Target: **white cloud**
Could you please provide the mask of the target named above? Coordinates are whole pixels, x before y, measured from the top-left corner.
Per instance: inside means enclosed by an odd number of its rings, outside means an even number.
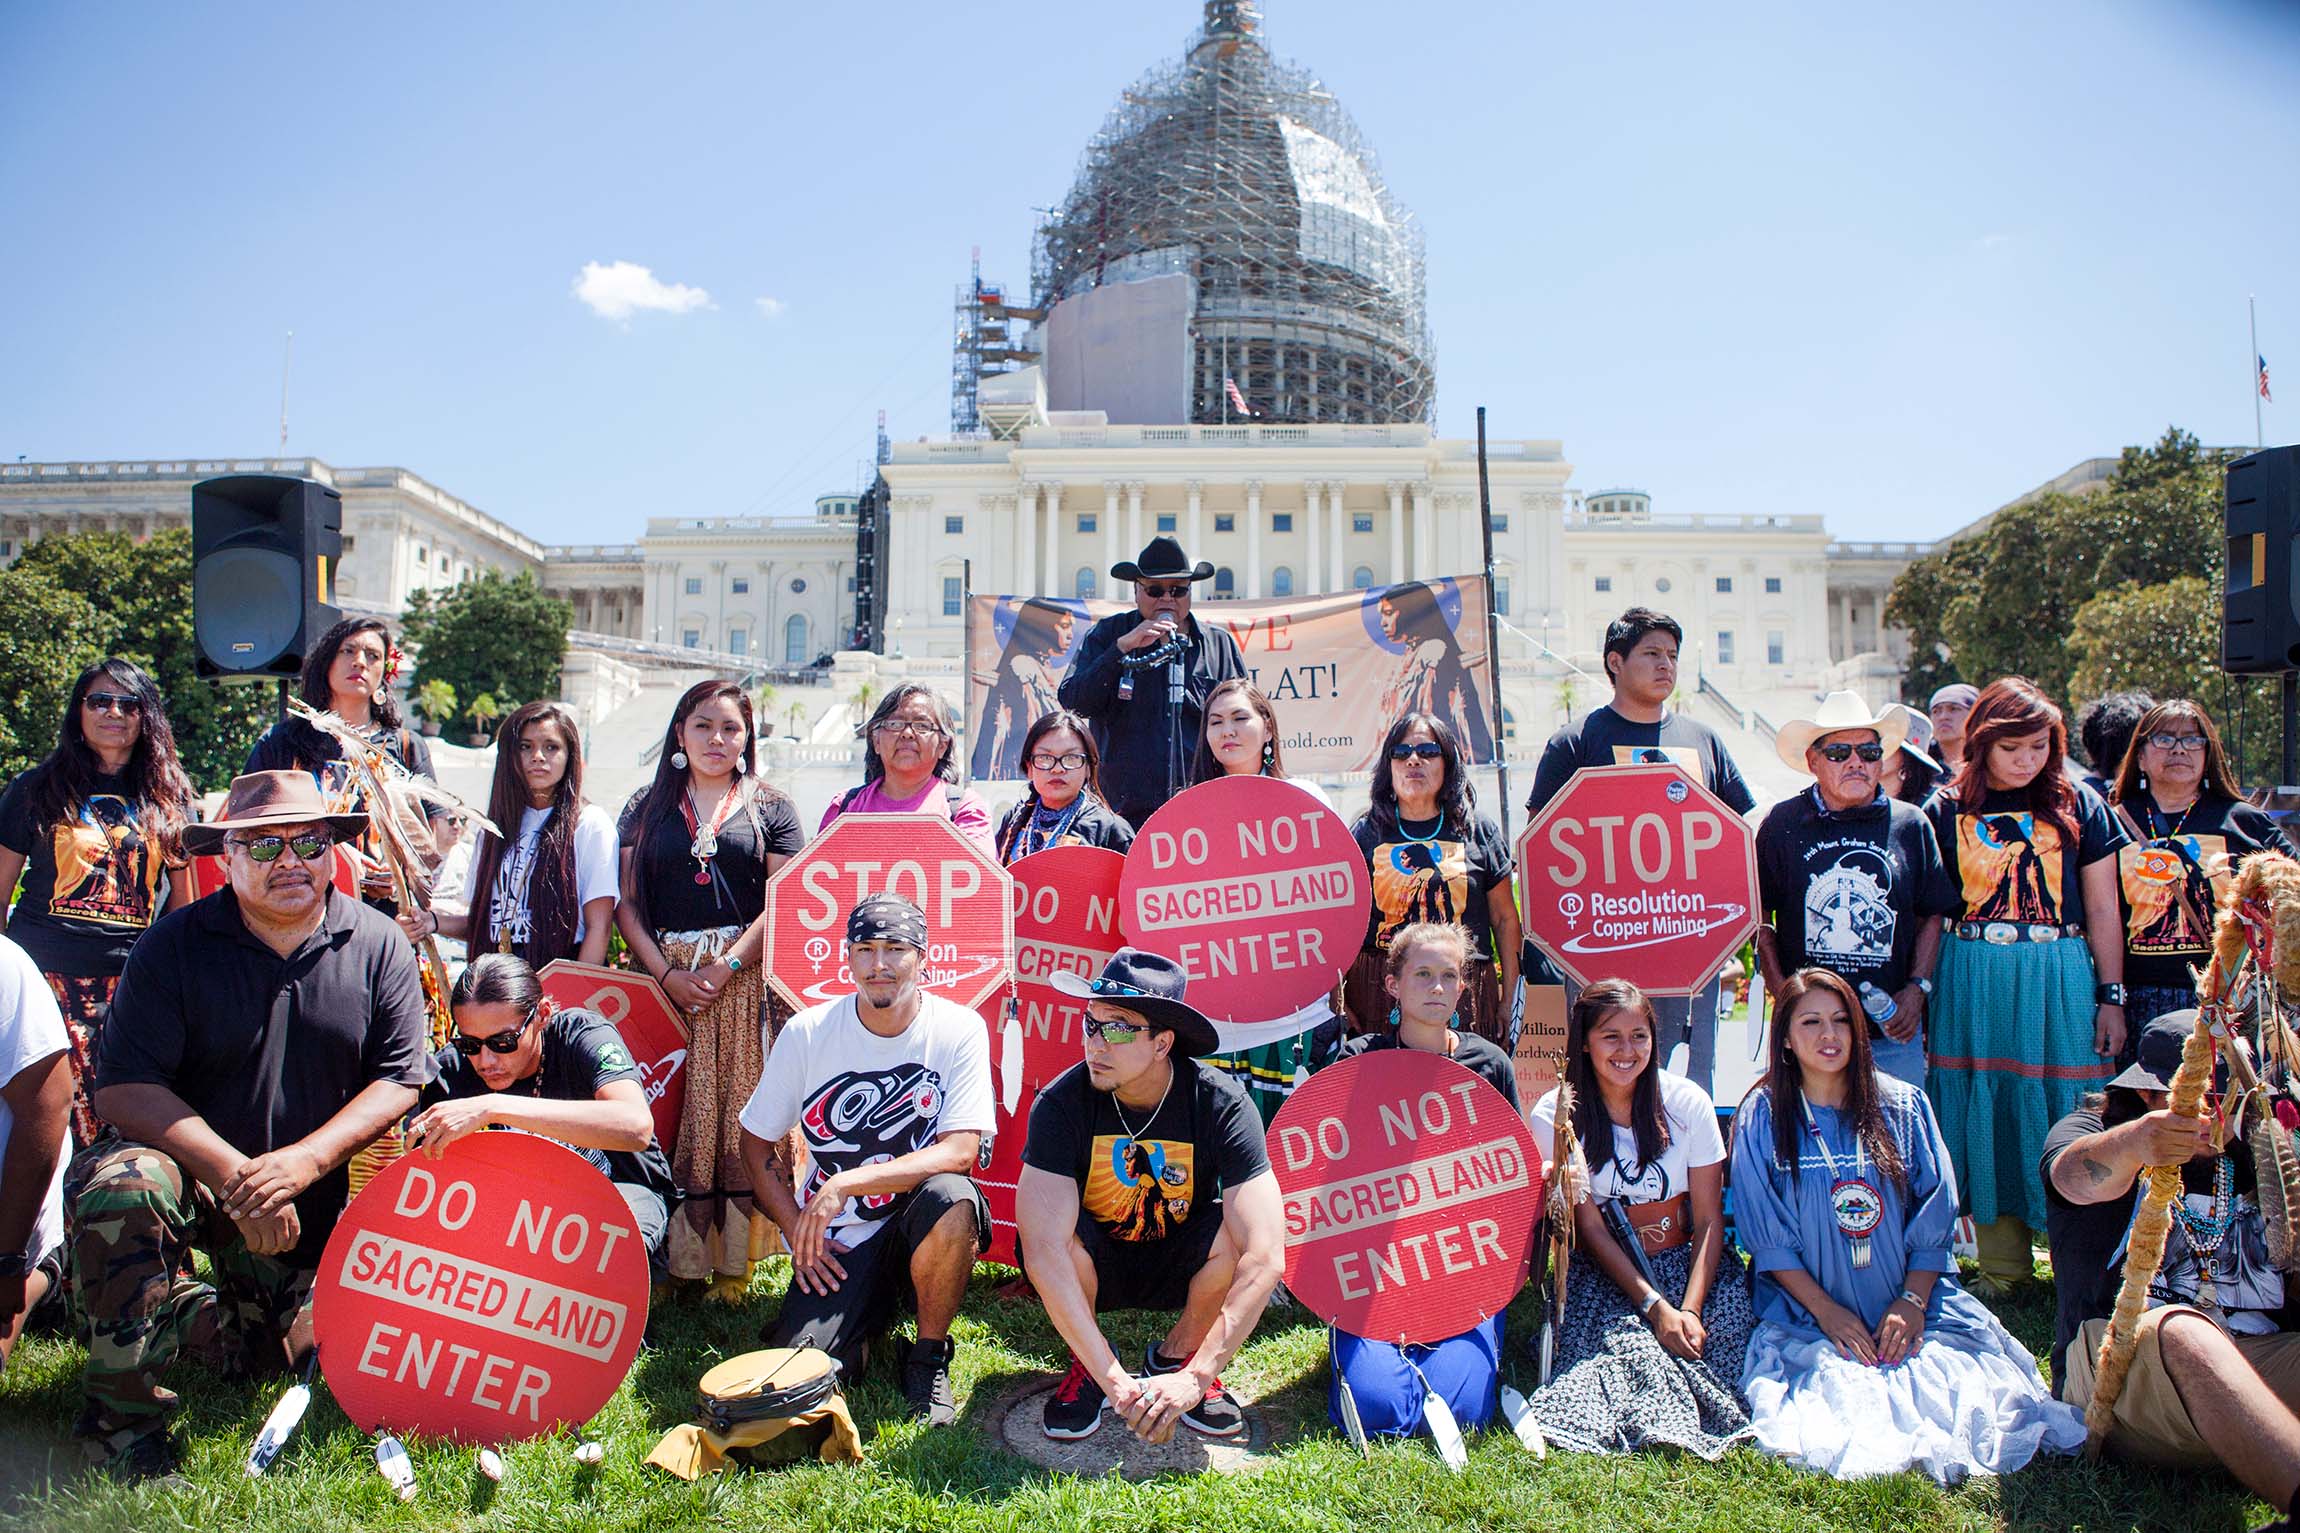
[[[1994,250],[2010,245],[2016,237],[2010,233],[1994,232],[1980,236],[1973,243],[1975,248],[1981,250]]]
[[[771,320],[780,319],[787,311],[788,305],[782,300],[768,296],[760,296],[755,301],[758,311],[765,318]]]
[[[572,295],[602,318],[619,321],[628,320],[634,312],[644,310],[678,314],[714,306],[706,289],[658,280],[649,268],[625,260],[610,263],[586,262],[572,285]]]

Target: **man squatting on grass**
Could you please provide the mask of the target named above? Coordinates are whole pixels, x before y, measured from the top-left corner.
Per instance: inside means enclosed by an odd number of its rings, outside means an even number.
[[[1096,1431],[1106,1399],[1139,1437],[1153,1444],[1170,1440],[1178,1420],[1205,1435],[1229,1438],[1244,1428],[1243,1413],[1222,1391],[1218,1374],[1249,1337],[1283,1271],[1283,1202],[1266,1154],[1259,1116],[1236,1079],[1199,1063],[1218,1046],[1214,1026],[1185,1001],[1186,973],[1172,959],[1128,947],[1119,949],[1094,982],[1058,973],[1055,988],[1087,1000],[1084,1059],[1041,1092],[1031,1113],[1017,1194],[1017,1224],[1022,1263],[1072,1354],[1071,1369],[1045,1404],[1043,1428],[1054,1439],[1080,1439]],[[1140,1377],[1127,1370],[1095,1322],[1100,1310],[1181,1309],[1165,1339],[1148,1347]]]

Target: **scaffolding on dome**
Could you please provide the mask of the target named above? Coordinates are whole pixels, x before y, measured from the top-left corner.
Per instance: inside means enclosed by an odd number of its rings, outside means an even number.
[[[958,288],[954,297],[951,430],[954,437],[974,437],[986,434],[979,408],[979,388],[984,377],[1012,370],[1037,360],[1037,353],[1014,327],[1044,319],[1043,310],[1008,304],[1002,284],[983,281],[979,247],[974,248],[970,279]]]
[[[1427,316],[1422,230],[1382,184],[1373,156],[1344,107],[1312,74],[1272,59],[1261,38],[1260,7],[1251,0],[1208,0],[1203,29],[1190,38],[1184,58],[1152,72],[1127,91],[1085,150],[1073,189],[1038,228],[1032,279],[1040,311],[1105,283],[1178,272],[1194,279],[1190,395],[1191,421],[1217,424],[1240,419],[1228,385],[1234,381],[1251,420],[1271,423],[1428,421],[1435,405],[1434,357]]]

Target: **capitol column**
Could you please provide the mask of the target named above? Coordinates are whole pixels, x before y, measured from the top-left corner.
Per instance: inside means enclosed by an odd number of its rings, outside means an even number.
[[[1187,550],[1194,557],[1202,557],[1205,544],[1202,521],[1202,481],[1192,480],[1186,483],[1187,499],[1187,514],[1185,526],[1188,540]]]
[[[1263,516],[1261,500],[1263,486],[1260,480],[1248,480],[1244,486],[1247,498],[1247,572],[1245,597],[1258,600],[1263,594],[1261,542]]]
[[[1348,524],[1345,518],[1344,498],[1347,486],[1345,482],[1331,482],[1327,487],[1330,499],[1330,536],[1329,553],[1330,569],[1329,592],[1340,592],[1351,589],[1347,568],[1345,532]]]
[[[1019,483],[1016,502],[1015,547],[1016,579],[1014,589],[1017,594],[1025,596],[1040,594],[1036,571],[1037,529],[1035,522],[1039,486],[1026,480]]]
[[[1140,481],[1133,481],[1126,484],[1128,504],[1128,534],[1126,547],[1129,551],[1138,550],[1143,547],[1142,513],[1145,484]]]
[[[1430,499],[1431,485],[1425,480],[1412,484],[1414,527],[1414,573],[1416,579],[1429,580],[1435,576],[1434,531]]]
[[[1397,583],[1407,578],[1405,555],[1403,498],[1405,489],[1404,481],[1387,481],[1389,533],[1389,568],[1385,583]]]
[[[1321,549],[1322,483],[1308,480],[1305,484],[1305,515],[1308,549],[1299,594],[1308,595],[1319,594],[1323,588]]]
[[[1098,585],[1105,599],[1119,600],[1114,577],[1107,572],[1120,561],[1118,519],[1118,505],[1122,485],[1118,480],[1104,481],[1105,501],[1102,522],[1105,538],[1105,568],[1098,577]]]
[[[1044,541],[1044,588],[1047,594],[1060,596],[1076,594],[1065,590],[1058,562],[1057,537],[1061,514],[1062,485],[1058,482],[1046,482],[1044,486],[1046,501]]]

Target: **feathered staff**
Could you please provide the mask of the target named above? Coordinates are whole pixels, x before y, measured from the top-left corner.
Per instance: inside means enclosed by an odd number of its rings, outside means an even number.
[[[2234,1042],[2234,1004],[2249,953],[2257,984],[2300,988],[2300,865],[2280,853],[2260,852],[2245,859],[2234,887],[2220,902],[2210,963],[2199,985],[2200,1008],[2170,1088],[2170,1110],[2186,1118],[2199,1118],[2221,1044]],[[2131,1230],[2119,1298],[2101,1342],[2093,1392],[2087,1411],[2087,1455],[2098,1457],[2113,1423],[2113,1413],[2137,1346],[2137,1328],[2164,1256],[2174,1200],[2183,1194],[2181,1165],[2149,1166],[2143,1173],[2145,1190]],[[2270,1178],[2280,1169],[2275,1164],[2255,1168]]]
[[[1539,1380],[1545,1385],[1551,1376],[1557,1339],[1564,1323],[1568,1278],[1575,1237],[1575,1209],[1586,1194],[1588,1178],[1579,1137],[1574,1125],[1575,1096],[1566,1059],[1559,1055],[1553,1142],[1546,1203],[1550,1224],[1550,1283],[1548,1310],[1539,1359]]]

